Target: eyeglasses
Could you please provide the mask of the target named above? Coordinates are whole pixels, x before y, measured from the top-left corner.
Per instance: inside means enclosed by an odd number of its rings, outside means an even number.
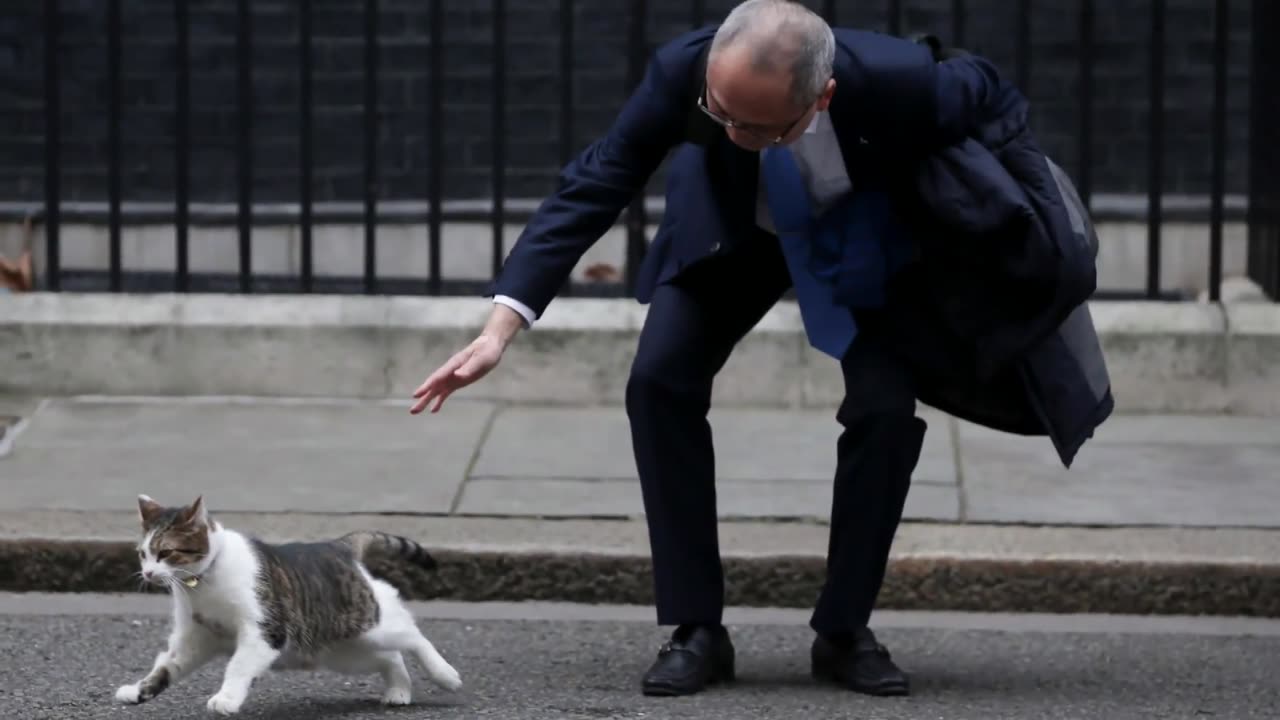
[[[736,129],[754,136],[770,144],[778,144],[793,131],[796,126],[809,112],[809,108],[805,109],[802,114],[790,123],[779,133],[775,136],[771,136],[750,125],[745,125],[717,114],[710,109],[707,102],[708,90],[705,81],[702,90],[697,99],[697,106],[704,114],[719,125],[727,129]]]

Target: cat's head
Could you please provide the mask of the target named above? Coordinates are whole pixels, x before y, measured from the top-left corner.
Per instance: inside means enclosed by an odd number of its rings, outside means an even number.
[[[137,547],[142,579],[154,585],[169,585],[196,577],[207,564],[211,548],[211,523],[201,495],[190,505],[179,507],[165,507],[145,495],[138,495],[139,511],[142,528],[142,538]]]

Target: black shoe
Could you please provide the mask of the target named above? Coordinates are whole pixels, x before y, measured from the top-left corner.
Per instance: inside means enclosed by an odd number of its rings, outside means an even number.
[[[654,696],[676,696],[697,693],[713,683],[733,681],[735,674],[735,652],[727,631],[723,626],[680,626],[674,632],[670,640],[661,647],[656,660],[643,677],[642,694]]]
[[[907,675],[894,664],[887,649],[877,641],[870,629],[863,627],[845,638],[827,637],[820,635],[815,639],[811,651],[812,673],[816,679],[837,683],[857,692],[878,696],[900,696],[909,694],[909,683]]]

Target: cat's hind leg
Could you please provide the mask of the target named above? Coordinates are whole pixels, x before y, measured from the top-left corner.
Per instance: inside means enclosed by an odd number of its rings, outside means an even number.
[[[374,580],[373,584],[381,611],[379,624],[364,635],[365,640],[381,649],[411,652],[422,663],[431,681],[445,689],[455,691],[462,687],[461,675],[441,655],[434,646],[422,633],[412,615],[401,601],[396,590],[381,580]]]
[[[324,655],[320,662],[325,668],[344,674],[363,675],[375,672],[382,677],[386,687],[381,701],[387,705],[408,705],[411,700],[412,682],[401,651],[392,649],[388,650],[366,637],[360,641],[348,643],[336,647]]]
[[[141,704],[153,699],[179,680],[195,671],[217,655],[218,647],[214,639],[197,626],[175,629],[171,634],[167,648],[158,654],[150,671],[144,678],[136,683],[120,687],[115,694],[116,701],[127,704]]]

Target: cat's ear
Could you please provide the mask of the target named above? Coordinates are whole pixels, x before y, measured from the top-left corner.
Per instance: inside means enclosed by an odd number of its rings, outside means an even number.
[[[144,527],[150,526],[163,510],[161,505],[145,494],[138,495],[139,511],[139,517]]]
[[[192,504],[183,510],[180,517],[180,524],[185,525],[203,525],[207,524],[208,518],[204,502],[202,496],[198,496]]]

